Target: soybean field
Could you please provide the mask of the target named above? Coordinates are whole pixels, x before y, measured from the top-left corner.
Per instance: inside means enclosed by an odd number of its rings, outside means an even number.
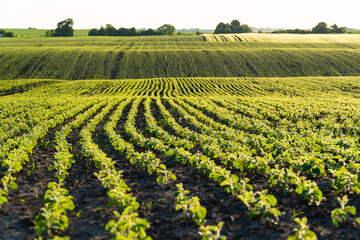
[[[222,35],[202,36],[153,36],[131,37],[94,37],[60,38],[28,38],[0,39],[0,79],[64,79],[69,80],[92,79],[131,79],[179,77],[289,77],[312,76],[360,76],[360,38],[358,34],[338,35],[317,35],[293,36],[273,34],[243,34],[239,35],[230,35],[220,40]],[[240,42],[226,40],[233,36],[238,36]],[[212,37],[219,41],[211,41]]]
[[[0,206],[0,239],[194,239],[213,240],[236,239],[357,239],[360,234],[360,196],[360,149],[360,80],[357,57],[360,44],[354,36],[312,35],[301,41],[301,37],[259,34],[240,34],[239,36],[227,35],[133,37],[111,37],[0,39]]]

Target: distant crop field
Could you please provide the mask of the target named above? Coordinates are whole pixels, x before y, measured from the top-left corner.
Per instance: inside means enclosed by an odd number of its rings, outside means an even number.
[[[356,35],[348,34],[268,34],[264,33],[260,34],[256,33],[248,33],[246,34],[204,34],[206,41],[215,42],[252,42],[275,43],[293,43],[297,44],[302,43],[312,44],[323,43],[341,43],[360,44],[360,36],[355,34]]]
[[[23,38],[8,38],[0,39],[0,79],[42,78],[47,79],[117,79],[140,78],[179,77],[285,77],[310,76],[360,76],[360,35],[344,35],[328,36],[306,35],[306,41],[302,41],[302,36],[248,34],[243,34],[242,38],[248,38],[248,41],[234,42],[225,41],[217,42],[206,41],[206,36],[159,36],[137,37],[94,37],[21,39]]]
[[[256,77],[238,78],[205,78],[196,77],[192,78],[129,79],[117,80],[73,80],[75,81],[40,79],[0,80],[0,96],[13,95],[19,93],[31,96],[35,95],[38,96],[66,95],[75,96],[94,96],[98,95],[107,96],[128,96],[175,97],[191,97],[226,96],[230,97],[241,96],[256,96],[309,97],[335,98],[338,96],[356,98],[360,98],[360,77],[309,77],[275,78],[260,78]]]

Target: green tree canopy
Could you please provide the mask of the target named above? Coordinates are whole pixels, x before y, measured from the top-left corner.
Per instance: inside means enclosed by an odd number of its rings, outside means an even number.
[[[327,24],[325,22],[321,22],[317,24],[312,30],[313,33],[329,33],[330,31],[330,29],[329,29]]]
[[[74,34],[74,28],[73,30],[74,21],[70,18],[68,18],[58,23],[54,33],[52,36],[73,36]]]
[[[96,35],[101,36],[106,36],[106,30],[102,25],[101,27],[98,31],[98,34]]]
[[[231,32],[234,33],[240,33],[241,31],[241,25],[239,21],[237,20],[233,20],[230,24],[231,28]]]
[[[226,23],[220,22],[216,27],[214,34],[218,34],[222,33],[226,34],[227,33],[245,33],[252,32],[252,30],[249,26],[245,24],[241,25],[239,21],[235,19],[236,20],[231,21],[231,23]]]
[[[97,36],[98,34],[98,29],[94,28],[90,30],[88,34],[90,36]]]
[[[117,29],[113,26],[110,24],[106,24],[105,28],[106,36],[115,36],[117,31]]]
[[[165,24],[163,25],[156,30],[161,34],[166,35],[173,35],[176,29],[175,26],[174,26],[170,24]]]
[[[346,28],[344,27],[338,27],[337,24],[333,24],[335,25],[330,26],[331,30],[331,33],[346,33]]]
[[[13,37],[14,35],[14,33],[12,32],[6,32],[5,30],[1,29],[0,30],[0,35],[2,35],[4,37]]]

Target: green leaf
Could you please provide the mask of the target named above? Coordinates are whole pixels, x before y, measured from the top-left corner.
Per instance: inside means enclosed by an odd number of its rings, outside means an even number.
[[[353,206],[346,206],[344,210],[353,215],[357,214],[356,213],[356,208]]]
[[[0,205],[4,204],[2,203],[7,203],[8,201],[6,197],[4,196],[0,196]]]
[[[268,199],[270,205],[272,206],[276,206],[277,202],[277,198],[276,200],[275,196],[271,195],[267,195],[267,199]]]
[[[15,182],[11,182],[8,186],[9,186],[9,188],[13,189],[13,190],[18,188],[18,186]]]
[[[341,223],[337,218],[333,218],[332,220],[333,224],[337,227],[339,227]]]
[[[306,240],[317,240],[317,238],[316,234],[312,231],[309,230],[305,232],[304,237]]]

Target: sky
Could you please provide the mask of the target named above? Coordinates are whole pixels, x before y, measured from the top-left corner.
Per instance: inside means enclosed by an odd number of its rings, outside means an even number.
[[[189,28],[214,29],[219,22],[230,22],[234,19],[238,19],[242,23],[253,27],[272,28],[297,28],[308,29],[323,21],[331,25],[335,23],[340,27],[344,26],[360,29],[360,0],[239,0],[183,0],[179,1],[165,0],[79,0],[0,0],[0,28],[23,28],[34,27],[40,29],[55,29],[57,23],[67,18],[74,19],[74,29],[83,29],[98,28],[102,25],[111,24],[117,28],[124,27],[151,28],[155,29],[164,24],[168,23],[173,25],[178,29]]]

